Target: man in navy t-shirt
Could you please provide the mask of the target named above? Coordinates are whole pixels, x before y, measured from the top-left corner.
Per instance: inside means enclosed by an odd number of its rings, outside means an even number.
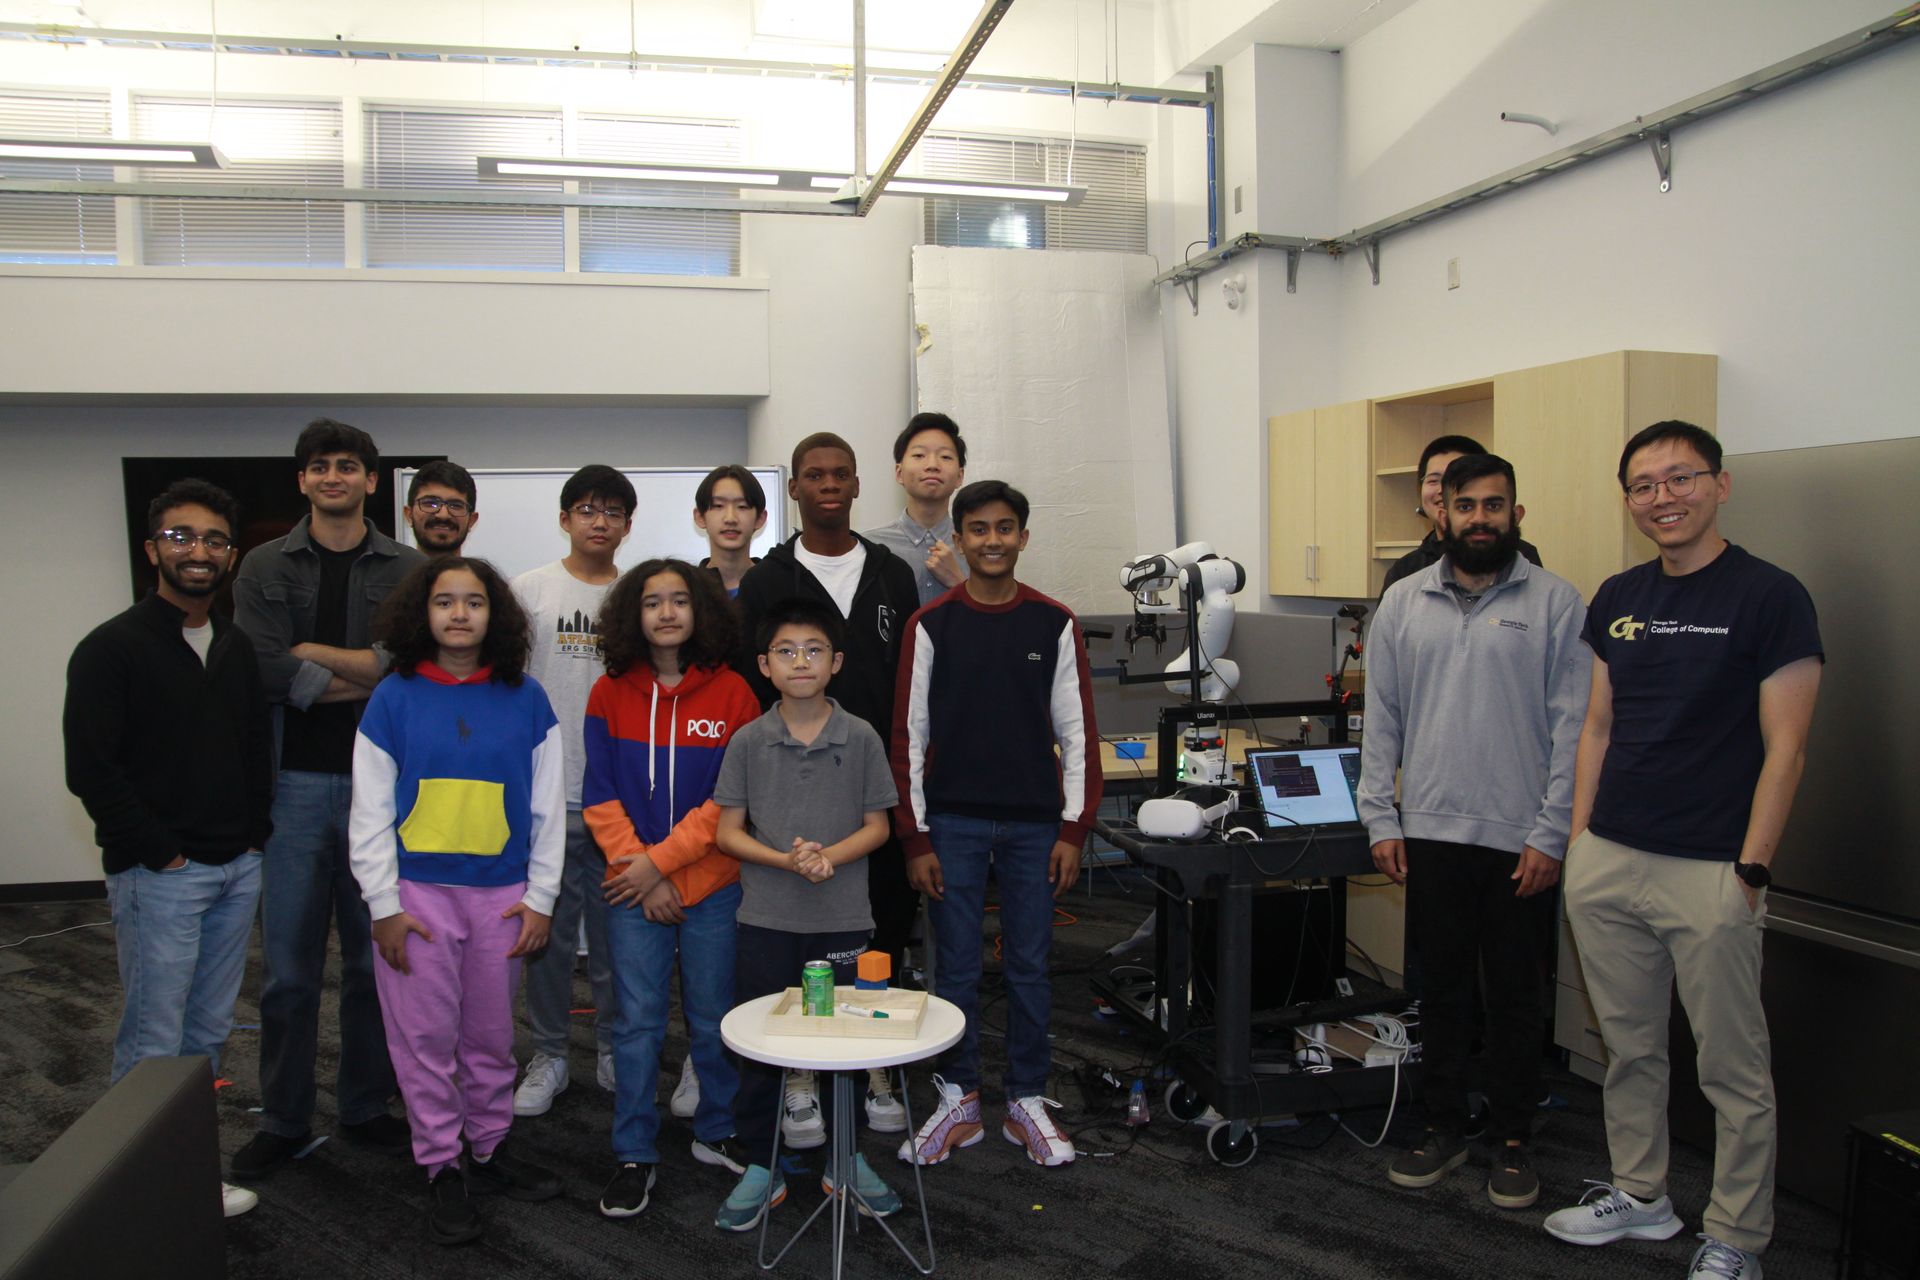
[[[1713,1189],[1689,1275],[1761,1280],[1760,1260],[1772,1232],[1776,1123],[1768,1034],[1760,998],[1761,932],[1769,870],[1797,788],[1824,658],[1812,601],[1796,578],[1728,543],[1717,531],[1717,512],[1732,490],[1718,441],[1693,424],[1663,421],[1638,433],[1624,449],[1619,474],[1633,523],[1658,547],[1659,557],[1607,580],[1589,606],[1585,640],[1595,652],[1592,691],[1578,755],[1565,888],[1567,912],[1609,1060],[1604,1099],[1613,1178],[1546,1222],[1549,1233],[1578,1244],[1603,1244],[1620,1238],[1667,1239],[1683,1228],[1666,1193],[1669,987],[1675,983],[1696,1035],[1700,1083],[1718,1113]]]

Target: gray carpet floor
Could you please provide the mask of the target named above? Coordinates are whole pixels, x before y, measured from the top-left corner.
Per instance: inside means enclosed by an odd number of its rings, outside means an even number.
[[[1096,1062],[1129,1079],[1155,1056],[1139,1037],[1095,1015],[1085,973],[1149,911],[1148,888],[1130,874],[1098,873],[1092,897],[1081,887],[1065,905],[1076,920],[1055,930],[1056,1097],[1082,1157],[1066,1169],[1042,1170],[997,1136],[1004,1005],[991,995],[985,1012],[988,1139],[925,1173],[941,1276],[1193,1280],[1214,1277],[1428,1278],[1684,1276],[1693,1236],[1583,1250],[1555,1242],[1539,1228],[1544,1212],[1577,1199],[1584,1180],[1607,1172],[1598,1089],[1561,1072],[1550,1077],[1561,1106],[1541,1111],[1535,1152],[1545,1191],[1538,1209],[1506,1213],[1487,1202],[1480,1157],[1428,1192],[1404,1193],[1385,1182],[1384,1163],[1419,1134],[1419,1107],[1401,1104],[1382,1147],[1369,1151],[1328,1117],[1306,1117],[1296,1129],[1266,1129],[1252,1164],[1225,1170],[1205,1156],[1201,1130],[1157,1113],[1150,1127],[1128,1130],[1114,1106],[1084,1094],[1074,1068]],[[691,1159],[685,1122],[667,1119],[658,1186],[645,1214],[621,1224],[600,1219],[593,1207],[608,1173],[612,1098],[593,1083],[593,1030],[586,1016],[575,1020],[572,1086],[547,1115],[515,1123],[516,1145],[566,1179],[566,1197],[543,1205],[484,1200],[486,1233],[481,1242],[449,1251],[424,1239],[423,1181],[412,1164],[332,1140],[261,1185],[258,1209],[227,1224],[229,1270],[235,1277],[619,1277],[743,1277],[755,1274],[754,1237],[719,1233],[710,1222],[732,1179]],[[111,926],[75,930],[0,950],[0,1164],[31,1160],[106,1089],[119,997]],[[230,1154],[251,1136],[257,1093],[258,950],[240,998],[218,1097],[222,1150]],[[1831,1275],[1839,1225],[1831,1213],[1783,1192],[1766,1272],[1774,1280]],[[106,918],[104,902],[0,906],[0,944]],[[1692,1231],[1706,1200],[1711,1168],[1703,1153],[1676,1145],[1671,1192]],[[847,1275],[909,1276],[912,1272],[871,1225],[849,1246]],[[333,1129],[334,1005],[322,1007],[319,1134]],[[792,1194],[773,1219],[776,1236],[793,1229],[820,1199],[814,1179],[789,1176]],[[825,1238],[819,1227],[782,1263],[782,1275],[827,1275]],[[911,1170],[891,1155],[897,1140],[865,1136],[868,1159],[912,1201]],[[670,1037],[659,1085],[663,1102],[677,1075],[685,1043]],[[1383,1108],[1344,1117],[1355,1132],[1372,1139],[1387,1118]],[[916,1111],[931,1099],[925,1071],[915,1074]]]

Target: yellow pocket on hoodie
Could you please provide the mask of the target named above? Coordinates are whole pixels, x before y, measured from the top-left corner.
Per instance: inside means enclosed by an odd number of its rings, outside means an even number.
[[[407,851],[419,854],[461,854],[497,857],[506,845],[510,833],[504,807],[504,787],[501,783],[467,779],[428,778],[419,781],[415,805],[398,830]]]

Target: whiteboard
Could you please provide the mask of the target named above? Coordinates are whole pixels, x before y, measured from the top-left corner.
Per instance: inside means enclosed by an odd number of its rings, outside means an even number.
[[[486,559],[509,578],[565,557],[570,542],[559,526],[559,492],[577,468],[470,469],[478,492],[478,519],[463,547],[463,554]],[[616,553],[616,564],[622,571],[652,557],[674,557],[696,564],[709,553],[706,538],[692,522],[696,488],[712,468],[696,468],[617,468],[635,487],[637,499],[629,534]],[[787,536],[785,467],[749,467],[766,492],[770,510],[768,522],[752,543],[752,555],[760,556]],[[418,468],[400,468],[395,471],[393,494],[398,541],[417,546],[405,517],[406,493]]]

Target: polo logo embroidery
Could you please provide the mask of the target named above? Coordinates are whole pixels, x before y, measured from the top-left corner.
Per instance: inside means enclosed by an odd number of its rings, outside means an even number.
[[[1608,628],[1608,635],[1613,638],[1629,641],[1635,640],[1646,627],[1645,623],[1633,619],[1630,614],[1614,620]]]
[[[462,746],[470,744],[472,737],[472,730],[465,720],[463,716],[456,716],[456,730],[458,738]]]
[[[725,736],[728,722],[709,719],[689,718],[686,724],[686,735],[691,738],[719,739]]]
[[[1030,652],[1027,656],[1028,661],[1039,662],[1044,661],[1043,656],[1037,652]]]

